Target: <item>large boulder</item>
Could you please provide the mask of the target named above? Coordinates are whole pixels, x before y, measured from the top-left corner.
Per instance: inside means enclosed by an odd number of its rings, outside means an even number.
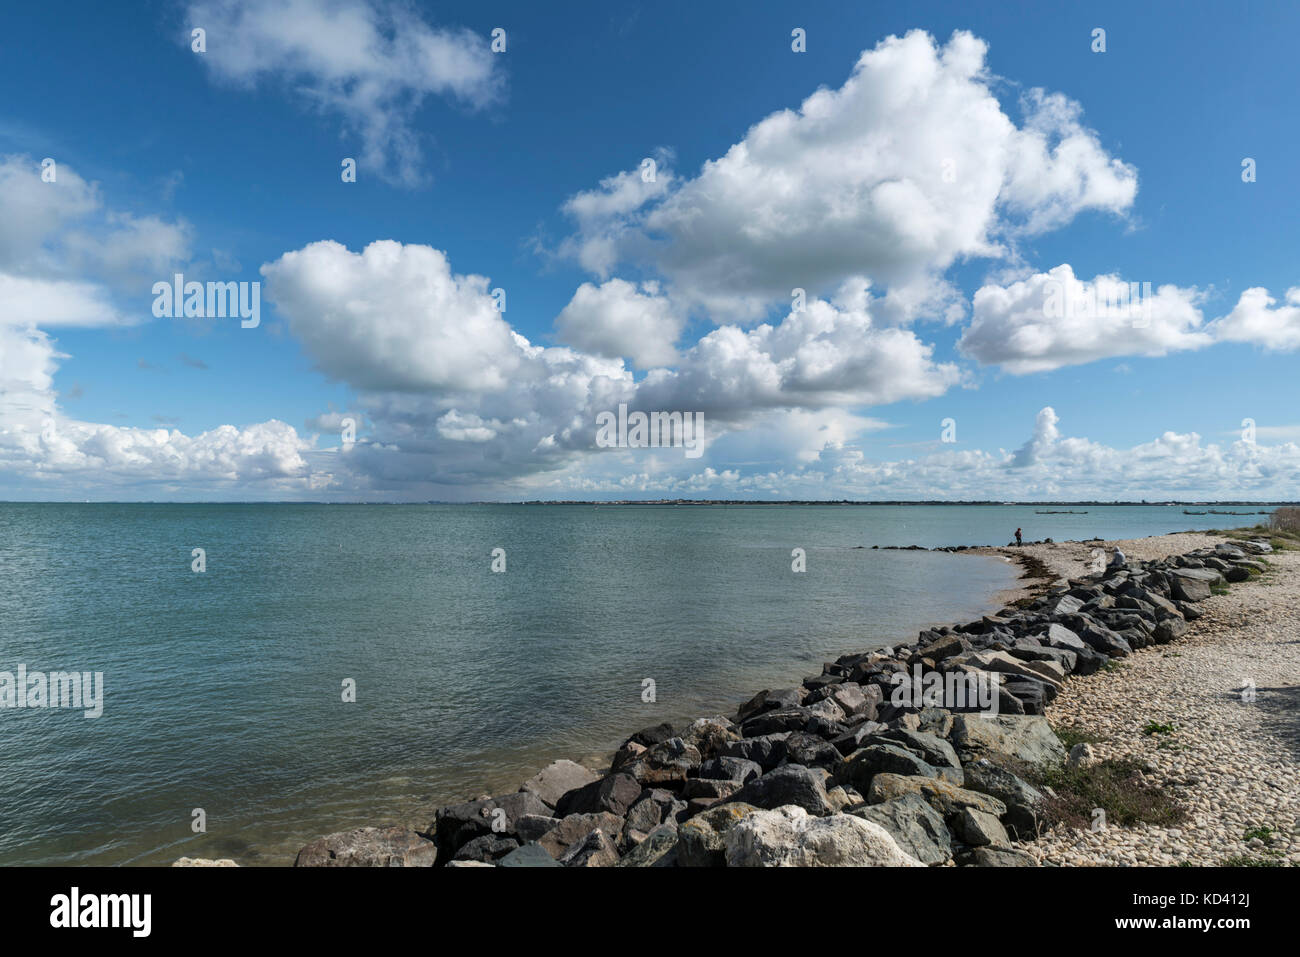
[[[952,856],[951,837],[940,814],[918,795],[909,794],[874,805],[865,805],[852,809],[848,813],[881,826],[891,835],[902,850],[927,865],[943,863]]]
[[[304,846],[298,853],[293,866],[299,867],[429,867],[434,865],[439,852],[434,843],[406,828],[398,826],[365,827],[349,831],[334,833],[317,839]]]
[[[1007,812],[1006,804],[991,796],[968,790],[939,779],[883,773],[874,776],[866,797],[870,804],[879,804],[911,794],[920,797],[947,819],[966,807],[973,807],[999,818]]]
[[[1196,602],[1210,598],[1212,586],[1224,582],[1223,575],[1212,569],[1176,568],[1167,570],[1171,590],[1174,597],[1183,601]]]
[[[854,787],[861,793],[866,793],[874,776],[883,773],[937,777],[938,771],[916,754],[896,744],[882,742],[869,745],[849,756],[836,774],[836,780]]]
[[[1065,760],[1066,752],[1045,718],[1038,715],[958,715],[953,722],[952,742],[964,765],[983,756],[992,759],[997,755],[1004,755],[1029,764],[1056,763]]]
[[[829,814],[832,810],[825,786],[823,774],[800,765],[788,764],[777,768],[750,782],[732,796],[730,800],[766,809],[773,809],[787,805],[796,805],[812,815],[823,816]]]
[[[724,745],[721,752],[722,756],[738,757],[758,764],[763,771],[769,771],[776,767],[786,758],[786,740],[791,732],[780,733],[750,737]]]
[[[738,781],[744,783],[760,776],[763,772],[763,768],[757,763],[747,759],[725,755],[704,761],[699,769],[699,776],[703,778]]]
[[[607,812],[573,815],[565,818],[555,827],[546,832],[537,843],[557,860],[562,860],[570,849],[583,843],[592,832],[601,830],[608,835],[618,835],[622,829],[623,821],[618,817]]]
[[[936,767],[960,768],[960,762],[953,748],[947,740],[935,734],[900,727],[882,732],[877,736],[878,740],[895,743],[919,755],[929,764]]]
[[[574,814],[594,813],[604,811],[623,817],[640,796],[643,790],[641,782],[632,774],[625,770],[595,780],[583,786],[565,793],[556,803],[556,815],[562,818]]]
[[[534,794],[553,809],[565,794],[590,784],[600,779],[598,774],[570,760],[557,760],[539,772],[523,784],[520,790]]]
[[[738,823],[761,809],[749,804],[733,802],[708,809],[684,822],[678,830],[677,861],[679,866],[694,867],[725,867],[725,838],[728,831]]]
[[[1188,629],[1186,622],[1180,617],[1170,617],[1161,621],[1156,627],[1153,636],[1156,644],[1167,644],[1182,636]]]
[[[965,785],[967,789],[990,795],[1003,802],[1007,807],[1004,823],[1013,837],[1019,840],[1031,840],[1037,836],[1042,813],[1044,795],[1011,771],[983,758],[965,766]]]
[[[814,717],[814,713],[810,708],[799,706],[763,712],[746,720],[742,726],[743,737],[749,738],[777,733],[785,733],[804,730],[810,720]]]
[[[679,737],[674,737],[653,746],[621,769],[632,775],[644,786],[679,786],[701,766],[702,758],[699,749],[686,743]]]
[[[805,687],[761,691],[739,708],[737,717],[740,722],[767,711],[796,707],[801,704],[809,692]]]
[[[1008,846],[1010,840],[1006,830],[998,818],[984,811],[966,806],[950,818],[953,833],[966,844],[973,847],[993,845],[1000,846]]]
[[[866,820],[845,814],[822,817],[809,816],[801,807],[786,806],[773,810],[756,812],[732,827],[726,835],[726,863],[733,867],[923,866],[921,862],[904,852],[884,828]]]

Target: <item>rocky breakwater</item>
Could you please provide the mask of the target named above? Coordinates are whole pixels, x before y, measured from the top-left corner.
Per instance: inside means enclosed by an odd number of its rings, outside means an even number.
[[[1044,797],[1025,769],[1071,759],[1043,716],[1065,682],[1146,647],[1176,641],[1201,614],[1195,606],[1216,588],[1264,569],[1258,557],[1272,550],[1263,542],[1230,542],[1152,562],[1133,561],[1103,573],[1056,583],[1033,600],[963,625],[924,631],[913,644],[841,656],[799,686],[759,692],[731,716],[704,717],[680,729],[664,724],[633,733],[619,748],[606,772],[600,775],[571,761],[556,761],[512,793],[445,807],[421,826],[360,829],[319,838],[299,852],[297,865],[662,867],[669,866],[1015,866],[1036,864],[1016,843],[1034,839],[1043,827]],[[950,686],[953,676],[996,678],[996,706],[899,692]]]

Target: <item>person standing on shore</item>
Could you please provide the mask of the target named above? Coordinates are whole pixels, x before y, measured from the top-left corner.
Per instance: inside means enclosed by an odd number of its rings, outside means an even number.
[[[1017,528],[1015,532],[1015,537],[1017,546],[1023,545],[1022,538],[1022,528]]]
[[[1118,547],[1114,547],[1114,553],[1107,568],[1120,568],[1126,565],[1127,559],[1123,552]]]

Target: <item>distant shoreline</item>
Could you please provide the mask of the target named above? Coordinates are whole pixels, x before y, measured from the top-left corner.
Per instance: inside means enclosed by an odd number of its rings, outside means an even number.
[[[1197,501],[1170,500],[1154,501],[1041,500],[1011,501],[981,500],[760,500],[738,499],[661,499],[626,500],[511,500],[452,502],[448,501],[390,502],[295,500],[269,501],[214,500],[188,501],[128,500],[77,501],[67,500],[0,500],[0,505],[232,505],[257,506],[286,505],[407,507],[414,506],[483,506],[487,505],[534,506],[668,506],[958,506],[1007,507],[1052,506],[1132,507],[1228,506],[1243,507],[1300,507],[1300,500],[1284,501],[1211,500]]]

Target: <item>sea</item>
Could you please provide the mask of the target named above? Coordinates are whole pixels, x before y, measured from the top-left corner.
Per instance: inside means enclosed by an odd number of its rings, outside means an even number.
[[[837,656],[914,639],[921,627],[969,620],[999,607],[996,594],[1014,586],[1019,568],[1001,558],[883,547],[1006,544],[1019,526],[1027,540],[1131,537],[1256,523],[1259,518],[1183,515],[1181,506],[1061,506],[1081,514],[1038,514],[1051,507],[1022,505],[437,505],[0,503],[0,703],[6,674],[68,672],[102,676],[99,716],[68,706],[0,707],[0,864],[151,865],[185,856],[233,859],[243,865],[288,865],[301,845],[322,834],[373,824],[428,825],[438,806],[511,790],[556,758],[598,764],[637,728],[733,711],[759,689],[790,686]]]

